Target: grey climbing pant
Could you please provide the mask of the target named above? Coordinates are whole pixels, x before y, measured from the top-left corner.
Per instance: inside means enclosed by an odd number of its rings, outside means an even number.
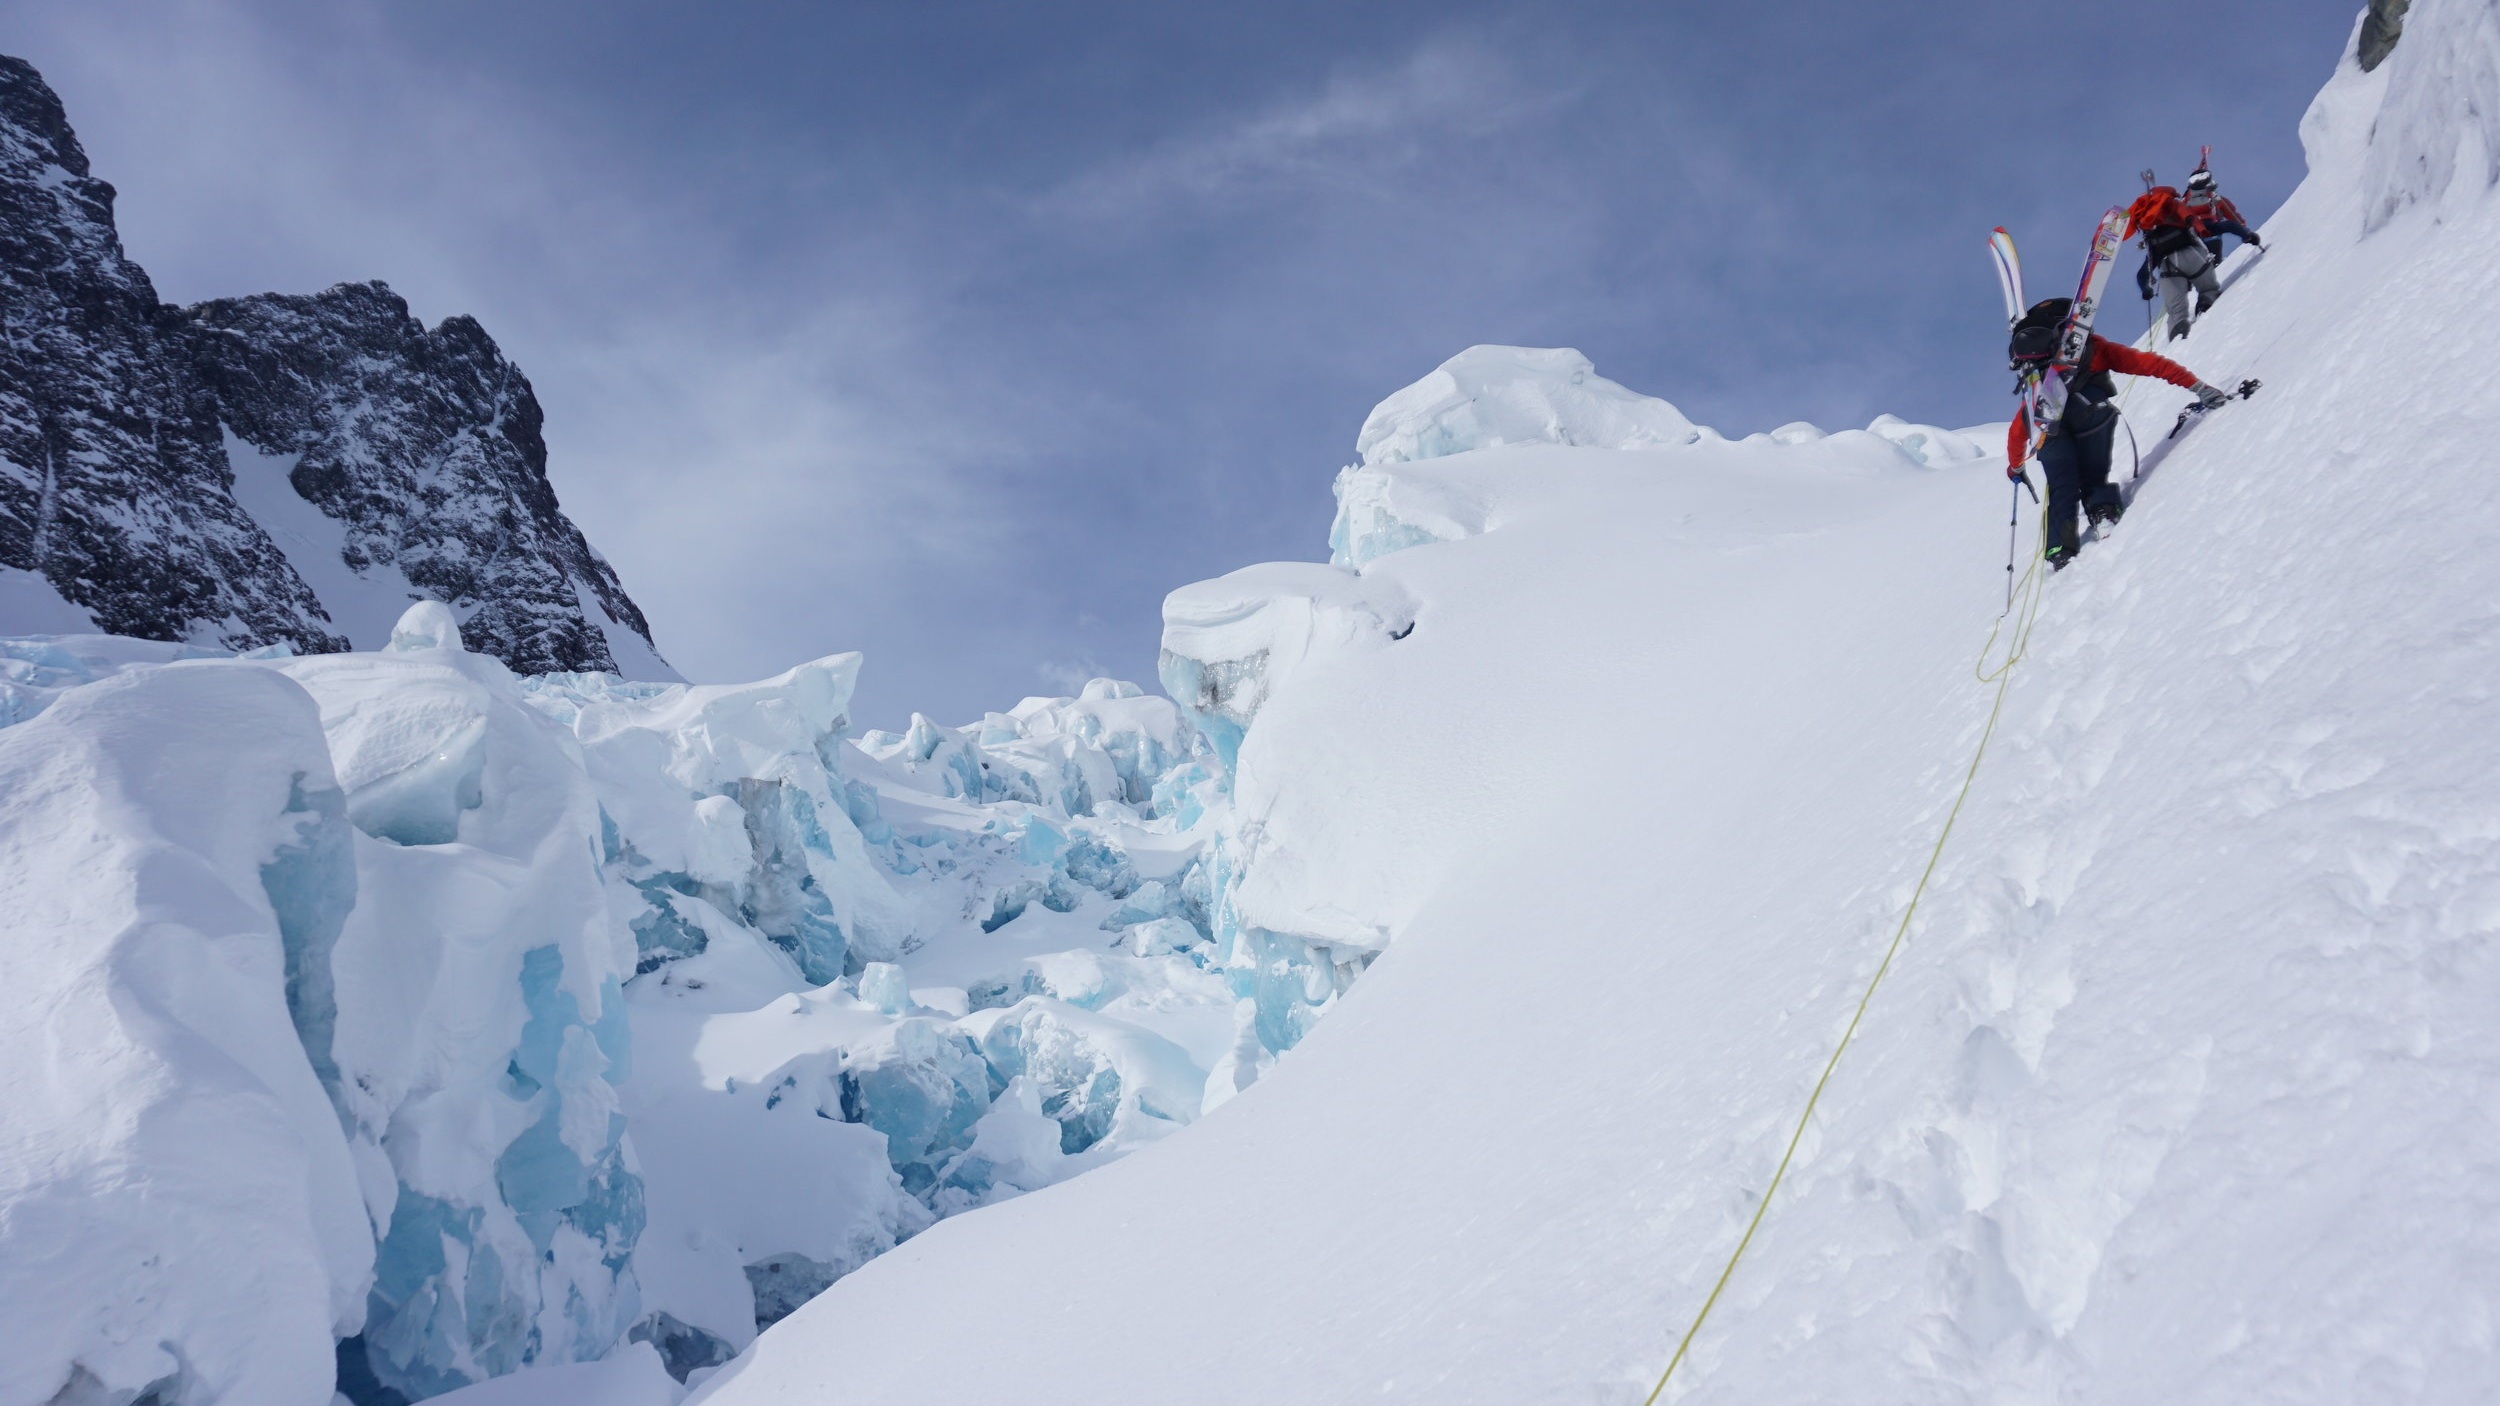
[[[2188,296],[2191,286],[2209,302],[2221,294],[2216,272],[2219,261],[2200,243],[2192,243],[2165,257],[2158,269],[2158,284],[2169,326],[2175,336],[2192,324],[2197,313]]]

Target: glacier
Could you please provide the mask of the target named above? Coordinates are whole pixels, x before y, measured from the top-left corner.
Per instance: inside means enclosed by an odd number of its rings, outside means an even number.
[[[1976,664],[2004,607],[2002,426],[1794,424],[1733,438],[1600,375],[1577,350],[1474,346],[1380,403],[1336,478],[1328,560],[1253,565],[1170,593],[1155,694],[1108,678],[964,723],[857,729],[852,653],[738,685],[512,671],[433,600],[359,621],[360,652],[306,656],[100,636],[38,576],[0,568],[0,592],[40,633],[0,639],[0,1058],[24,1077],[0,1109],[0,1406],[308,1406],[977,1401],[1644,1401],[1762,1200],[1786,1136],[1882,956],[1991,719]],[[2048,587],[1951,844],[1727,1292],[1659,1401],[2481,1401],[2494,1381],[2489,1100],[2500,1072],[2500,838],[2491,665],[2500,595],[2478,507],[2499,239],[2499,12],[2478,0],[2423,0],[2384,65],[2343,61],[2302,124],[2312,174],[2180,354],[2210,380],[2262,375],[2267,389],[2148,457],[2126,525]],[[2184,399],[2146,383],[2124,405],[2139,438],[2158,442]]]
[[[1224,802],[1214,751],[1173,702],[1111,679],[953,729],[919,717],[908,734],[853,733],[847,710],[860,658],[838,654],[747,686],[659,685],[600,674],[521,675],[465,647],[454,610],[425,600],[407,608],[379,651],[303,656],[73,634],[0,640],[0,754],[11,768],[0,824],[13,886],[8,947],[21,1003],[0,1034],[13,1059],[57,1066],[62,1048],[125,1049],[12,1123],[5,1254],[43,1273],[0,1276],[0,1317],[34,1324],[54,1351],[0,1368],[0,1401],[99,1400],[328,1402],[332,1377],[357,1406],[434,1398],[519,1372],[630,1354],[676,1382],[724,1361],[812,1295],[941,1219],[1038,1189],[1160,1139],[1241,1086],[1242,1005],[1209,944],[1204,836]],[[262,1260],[265,1305],[232,1294],[233,1266]],[[196,1202],[203,1231],[164,1243],[164,1216]],[[129,1126],[90,1127],[99,1107]]]

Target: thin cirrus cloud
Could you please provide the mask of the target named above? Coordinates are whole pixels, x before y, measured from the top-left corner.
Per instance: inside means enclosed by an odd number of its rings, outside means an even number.
[[[1381,193],[1385,177],[1411,168],[1443,143],[1507,129],[1569,101],[1568,91],[1531,92],[1511,64],[1477,42],[1438,37],[1424,42],[1401,61],[1380,68],[1337,72],[1314,93],[1291,98],[1214,124],[1209,130],[1116,158],[1045,194],[1036,205],[1042,215],[1103,220],[1276,197],[1292,187],[1320,187],[1332,192]]]

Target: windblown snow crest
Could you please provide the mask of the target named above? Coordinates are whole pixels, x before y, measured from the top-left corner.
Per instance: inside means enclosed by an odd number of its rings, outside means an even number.
[[[95,177],[56,96],[24,61],[0,56],[0,292],[11,312],[0,342],[0,630],[74,629],[243,650],[284,642],[303,653],[379,647],[412,598],[453,604],[474,644],[520,672],[620,668],[632,677],[673,679],[616,575],[561,511],[547,479],[541,410],[527,381],[471,318],[451,317],[429,331],[384,284],[346,284],[312,296],[263,295],[176,308],[160,304],[144,271],[124,256],[113,225],[113,187]]]

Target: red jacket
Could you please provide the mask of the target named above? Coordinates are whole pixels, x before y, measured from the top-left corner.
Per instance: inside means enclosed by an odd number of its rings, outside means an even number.
[[[2153,376],[2183,388],[2194,389],[2199,379],[2182,366],[2162,356],[2109,341],[2095,334],[2090,337],[2085,365],[2080,374],[2086,376],[2105,371],[2138,376]],[[2030,439],[2027,405],[2009,424],[2007,442],[2007,460],[2009,473],[2027,459]]]
[[[2136,199],[2128,209],[2128,225],[2120,238],[2130,238],[2147,229],[2169,226],[2184,226],[2192,224],[2192,218],[2175,190],[2167,186],[2154,186]]]
[[[2232,201],[2217,194],[2211,201],[2201,203],[2183,200],[2180,207],[2199,236],[2207,234],[2216,220],[2240,224],[2245,223]]]

